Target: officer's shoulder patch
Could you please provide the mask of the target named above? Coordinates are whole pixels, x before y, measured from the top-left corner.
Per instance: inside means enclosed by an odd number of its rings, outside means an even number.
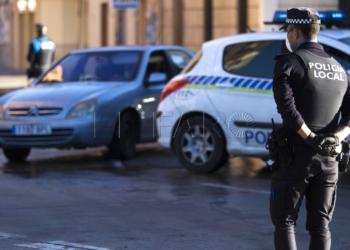
[[[292,54],[293,53],[282,53],[284,54],[279,54],[275,56],[274,60],[277,60],[285,56]]]

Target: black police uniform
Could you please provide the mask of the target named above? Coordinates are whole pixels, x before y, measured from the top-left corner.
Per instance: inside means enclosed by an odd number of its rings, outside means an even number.
[[[340,64],[324,52],[322,45],[315,42],[305,42],[299,46],[296,52],[277,56],[274,73],[273,86],[274,97],[276,102],[278,111],[281,115],[283,120],[283,126],[291,130],[295,137],[299,137],[299,142],[293,145],[294,150],[292,154],[293,158],[291,164],[280,166],[274,171],[271,183],[270,208],[271,219],[275,227],[275,248],[283,250],[296,249],[294,230],[303,197],[306,197],[307,220],[306,227],[311,237],[310,249],[330,249],[331,240],[328,225],[331,220],[336,200],[336,191],[338,176],[338,163],[334,157],[318,155],[311,146],[302,143],[302,138],[296,133],[304,122],[315,134],[334,133],[338,126],[339,117],[341,112],[341,119],[340,124],[350,126],[350,83],[349,78]],[[288,11],[286,17],[292,20],[304,19],[310,13],[306,8],[299,11],[308,13],[300,13],[295,17]]]
[[[30,44],[27,59],[30,63],[30,67],[27,72],[28,78],[34,77],[38,77],[42,72],[49,68],[53,60],[56,47],[55,43],[52,41],[46,36],[41,36],[32,40]]]

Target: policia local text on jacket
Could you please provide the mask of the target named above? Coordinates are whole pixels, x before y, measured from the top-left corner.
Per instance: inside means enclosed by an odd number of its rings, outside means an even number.
[[[28,78],[34,77],[38,77],[42,72],[49,68],[51,64],[54,59],[54,55],[56,47],[55,43],[49,39],[46,35],[47,27],[41,24],[36,25],[37,34],[37,38],[33,39],[30,44],[27,59],[30,64],[30,68],[27,70],[27,74]]]
[[[293,138],[300,138],[293,144],[292,159],[290,163],[279,166],[273,173],[271,184],[270,207],[270,215],[275,228],[274,236],[275,248],[279,250],[297,249],[295,239],[295,228],[299,210],[304,196],[306,199],[307,218],[306,227],[311,237],[309,249],[322,250],[329,250],[331,245],[331,238],[328,225],[331,220],[336,200],[336,188],[338,177],[338,163],[335,157],[328,155],[323,150],[321,141],[330,140],[338,137],[327,133],[334,133],[341,128],[347,131],[350,124],[350,84],[348,76],[340,64],[326,53],[319,43],[305,39],[294,45],[290,41],[294,53],[277,56],[274,73],[273,88],[274,96],[278,111],[281,115],[283,120],[283,127],[290,130]],[[320,24],[320,19],[317,11],[307,8],[292,8],[287,11],[287,22],[282,28],[288,31],[287,39],[294,39],[302,34],[300,30],[291,31],[298,28],[294,24]],[[300,133],[306,133],[310,128],[311,132],[303,138]],[[340,113],[341,117],[340,124],[338,124]]]

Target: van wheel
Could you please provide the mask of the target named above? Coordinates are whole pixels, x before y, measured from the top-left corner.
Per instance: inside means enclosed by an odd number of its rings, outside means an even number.
[[[13,149],[9,149],[3,148],[3,152],[6,158],[11,162],[21,162],[26,160],[26,159],[30,153],[31,148]]]
[[[138,127],[134,118],[132,114],[128,112],[121,115],[120,121],[121,122],[117,121],[117,125],[115,130],[113,139],[109,147],[109,154],[111,158],[123,160],[131,158],[134,155],[136,146],[137,138],[137,129]]]
[[[210,173],[222,167],[227,160],[228,155],[225,146],[225,138],[219,126],[208,118],[196,117],[187,119],[179,125],[178,133],[175,136],[175,150],[182,165],[191,171],[198,173]]]

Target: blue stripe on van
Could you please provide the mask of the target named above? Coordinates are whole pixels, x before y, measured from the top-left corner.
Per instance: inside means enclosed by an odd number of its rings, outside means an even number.
[[[258,79],[251,78],[237,77],[221,77],[217,76],[199,75],[192,75],[190,76],[185,76],[184,79],[188,80],[191,84],[198,85],[202,84],[203,85],[213,85],[211,86],[219,85],[223,83],[229,83],[235,88],[244,88],[252,90],[256,89],[257,90],[272,90],[272,81],[270,80]]]

